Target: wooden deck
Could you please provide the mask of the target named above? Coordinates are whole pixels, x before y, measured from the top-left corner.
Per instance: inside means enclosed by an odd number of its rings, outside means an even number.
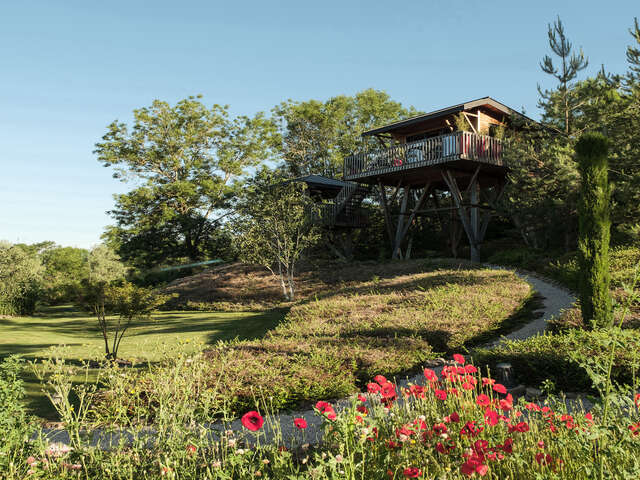
[[[352,155],[344,160],[344,180],[373,184],[381,181],[384,184],[393,185],[397,178],[402,177],[406,183],[424,183],[426,167],[445,166],[451,167],[455,164],[457,168],[473,171],[479,163],[483,165],[482,169],[485,174],[493,172],[499,177],[503,176],[506,168],[502,158],[503,143],[495,138],[468,132],[455,132],[415,142],[397,145],[386,149]]]

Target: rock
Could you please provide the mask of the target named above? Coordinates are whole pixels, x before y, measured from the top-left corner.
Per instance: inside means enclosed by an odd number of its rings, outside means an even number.
[[[514,387],[507,389],[507,392],[511,394],[512,396],[517,397],[524,395],[526,391],[526,387],[521,384]]]
[[[527,387],[526,390],[525,394],[525,398],[530,401],[541,398],[543,396],[543,392],[540,390],[536,388],[531,387]]]

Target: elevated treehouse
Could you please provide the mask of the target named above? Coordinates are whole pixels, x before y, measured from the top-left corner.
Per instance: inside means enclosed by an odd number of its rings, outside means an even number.
[[[387,233],[392,249],[392,258],[410,258],[412,238],[411,231],[423,215],[457,215],[459,222],[450,222],[450,244],[455,254],[463,230],[469,242],[472,260],[480,260],[480,248],[496,204],[504,189],[508,168],[503,159],[503,144],[497,136],[501,129],[510,124],[513,117],[523,115],[489,97],[479,99],[421,115],[362,133],[377,139],[381,148],[355,153],[344,160],[344,181],[319,177],[324,183],[323,188],[332,200],[323,206],[318,221],[331,228],[359,228],[366,225],[366,219],[360,207],[362,201],[372,190],[376,190],[385,219]],[[392,207],[396,201],[400,204],[396,212]],[[331,193],[328,183],[333,183]],[[462,231],[456,227],[462,225]]]

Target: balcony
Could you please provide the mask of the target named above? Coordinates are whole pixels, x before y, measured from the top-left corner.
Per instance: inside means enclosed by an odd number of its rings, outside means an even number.
[[[499,167],[505,167],[502,157],[503,146],[501,141],[489,136],[460,131],[426,139],[416,142],[396,145],[389,148],[370,152],[357,154],[347,157],[344,162],[344,180],[365,181],[370,177],[375,177],[419,168],[439,165],[462,160],[478,162]]]

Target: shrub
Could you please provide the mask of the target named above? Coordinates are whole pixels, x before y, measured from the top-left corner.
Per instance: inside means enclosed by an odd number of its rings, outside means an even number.
[[[596,359],[604,362],[609,352],[608,348],[611,334],[606,331],[590,331],[569,329],[562,333],[548,333],[519,341],[507,341],[492,349],[479,349],[474,352],[475,363],[487,364],[493,368],[500,362],[510,362],[519,380],[527,385],[538,386],[548,379],[552,379],[558,389],[564,391],[593,391],[593,386],[588,374],[574,359],[578,356]],[[635,330],[623,330],[622,334],[626,349],[616,351],[612,375],[614,382],[622,384],[631,384],[638,371],[638,362],[640,362],[640,332]]]
[[[0,242],[0,315],[26,315],[34,312],[41,291],[43,268],[40,260],[37,255],[19,246]]]

